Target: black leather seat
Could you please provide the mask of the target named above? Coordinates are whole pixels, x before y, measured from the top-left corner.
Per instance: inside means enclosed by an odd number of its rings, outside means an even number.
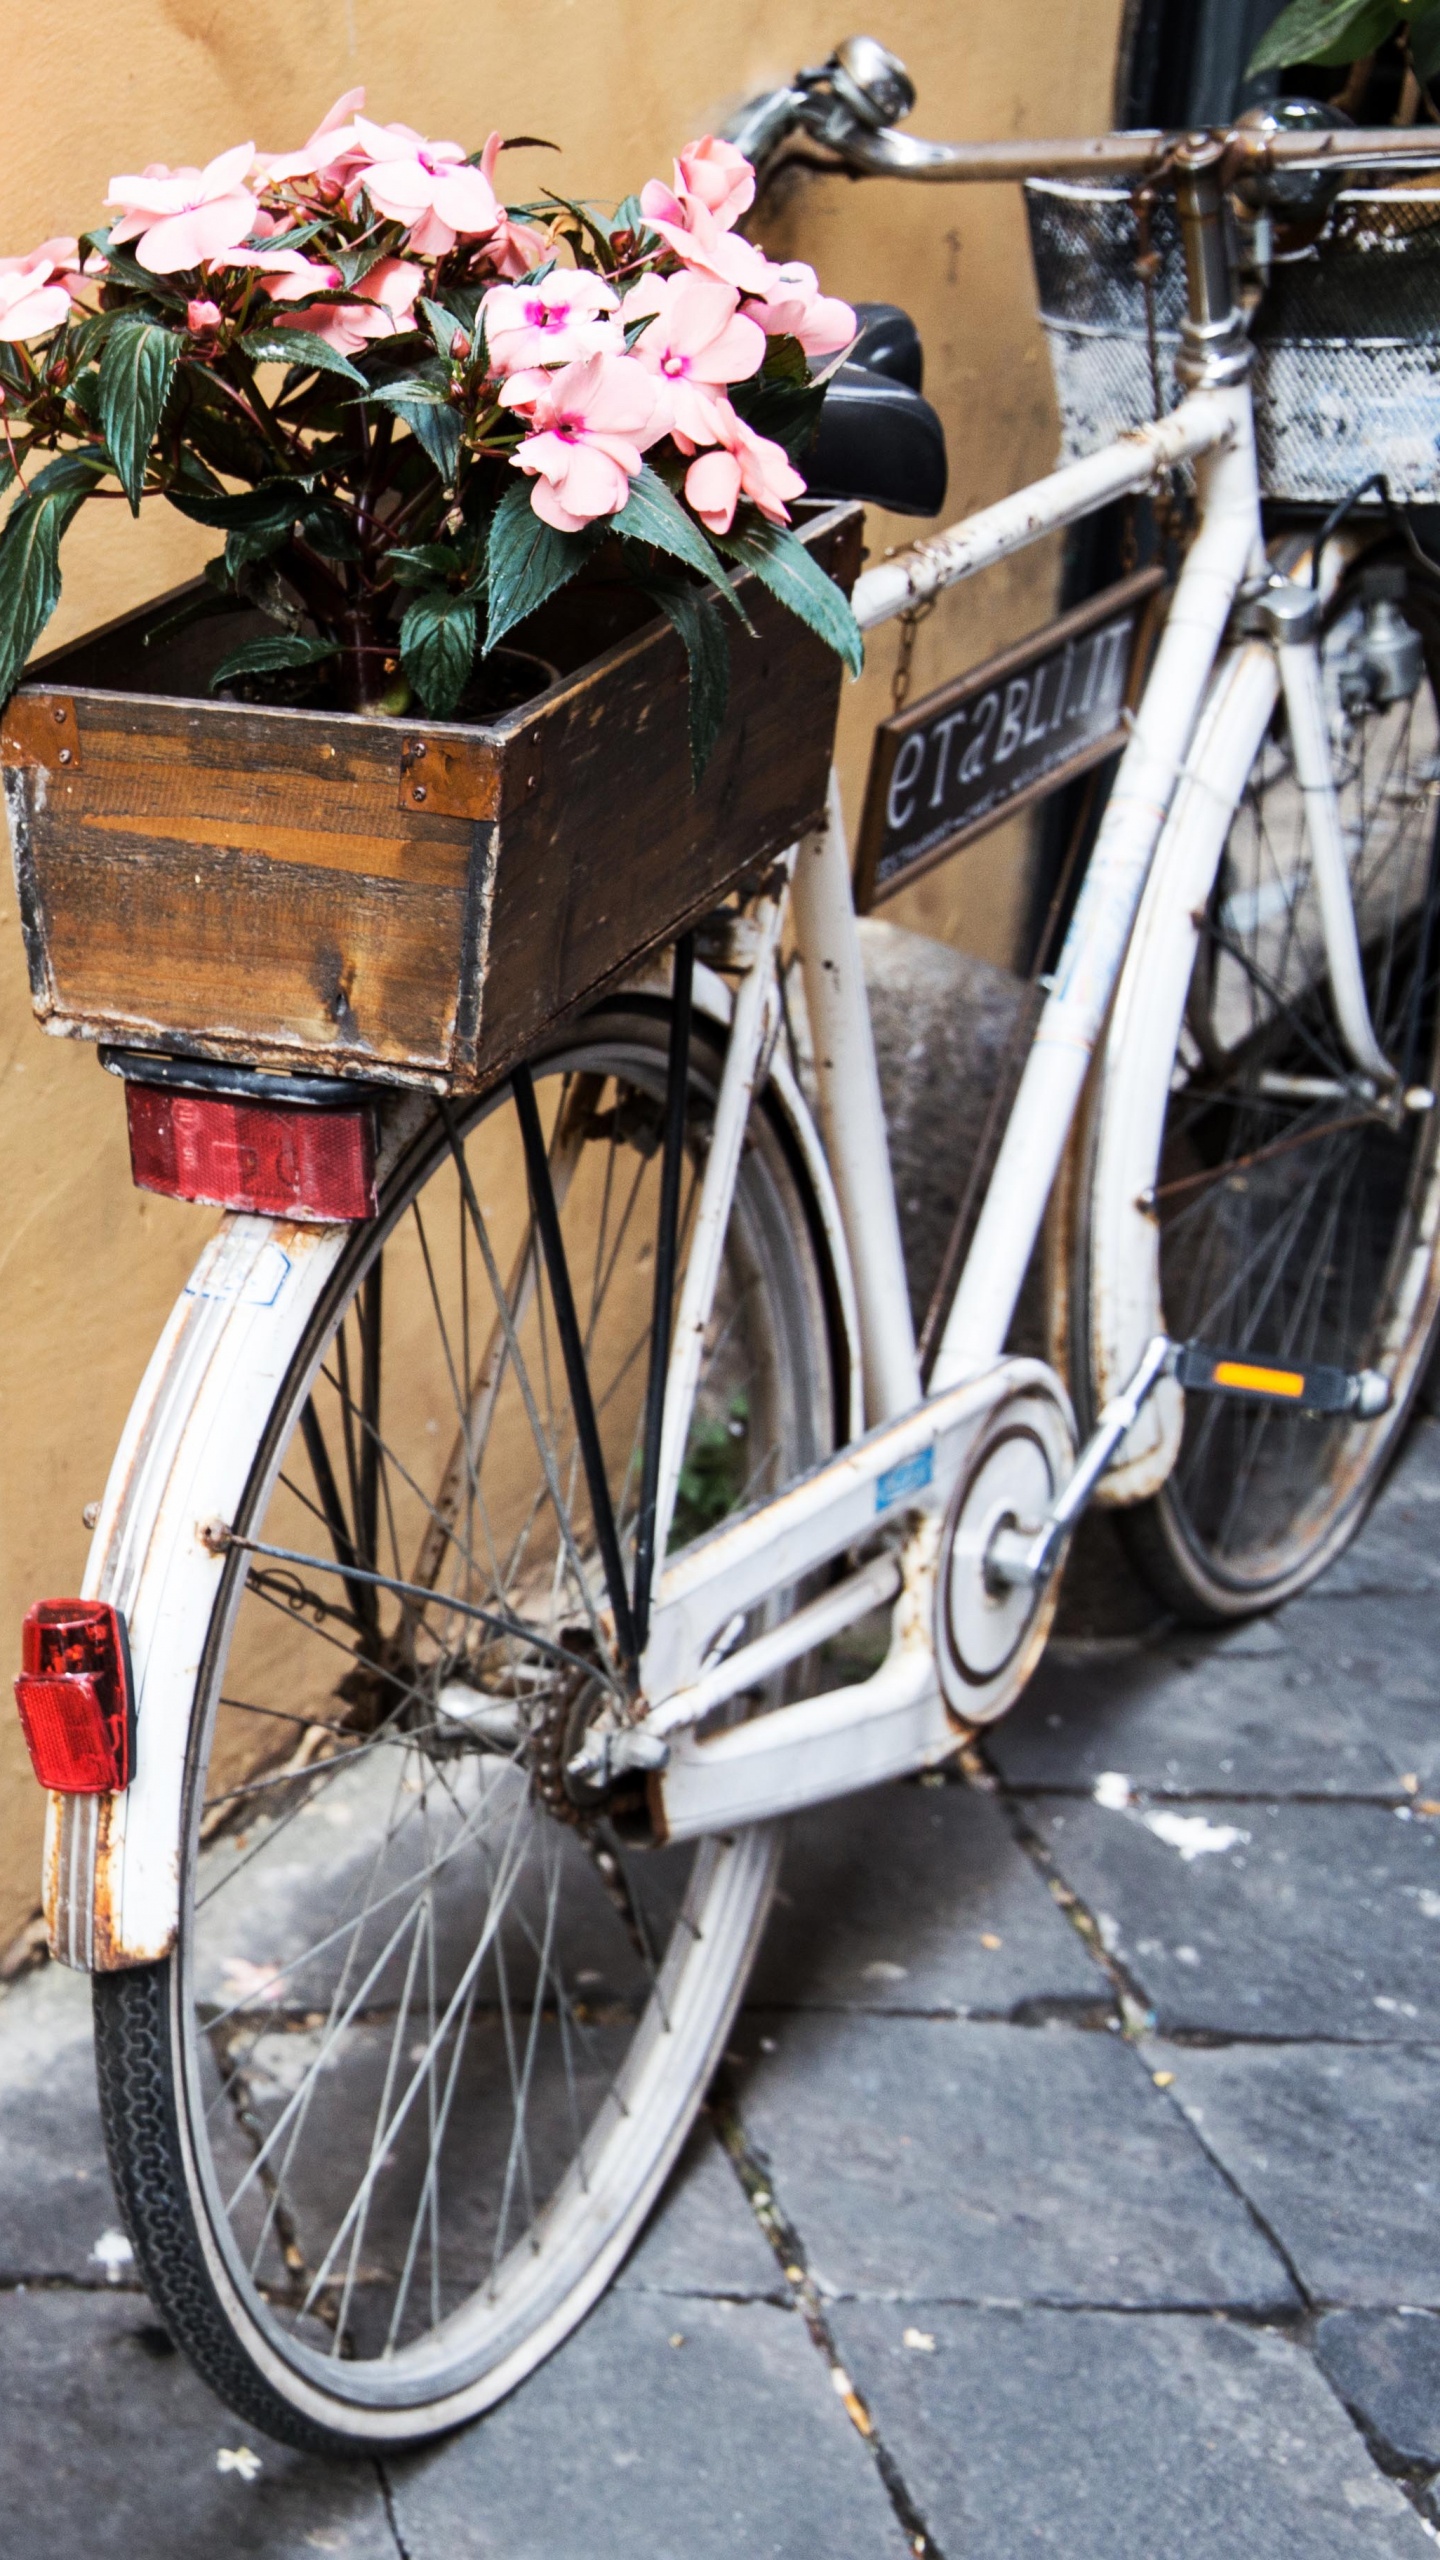
[[[923,349],[913,321],[897,305],[857,304],[860,329],[853,350],[829,381],[814,438],[800,464],[812,495],[831,498],[856,498],[901,514],[933,517],[943,508],[949,474],[944,431],[939,417],[923,396]]]

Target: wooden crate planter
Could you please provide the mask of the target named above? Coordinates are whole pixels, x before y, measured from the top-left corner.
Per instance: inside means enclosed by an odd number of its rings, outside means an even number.
[[[50,1031],[135,1047],[452,1091],[473,1090],[821,818],[840,675],[839,661],[750,578],[742,591],[758,637],[734,629],[730,711],[701,788],[690,787],[684,652],[667,622],[652,619],[614,639],[650,608],[630,593],[559,598],[514,639],[562,666],[560,680],[519,709],[482,726],[243,706],[205,697],[207,672],[241,634],[234,621],[210,622],[146,651],[158,607],[37,665],[9,702],[0,742],[35,1011]],[[847,588],[860,562],[860,510],[836,507],[810,520],[803,539]]]

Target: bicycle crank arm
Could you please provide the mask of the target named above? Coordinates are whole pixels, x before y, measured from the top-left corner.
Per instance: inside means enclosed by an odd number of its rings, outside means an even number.
[[[996,1530],[986,1557],[986,1576],[1003,1587],[1041,1587],[1055,1573],[1070,1533],[1159,1379],[1171,1375],[1184,1390],[1276,1405],[1312,1416],[1350,1416],[1358,1420],[1375,1419],[1387,1410],[1392,1396],[1389,1381],[1372,1369],[1352,1373],[1326,1364],[1291,1367],[1192,1342],[1180,1345],[1163,1335],[1153,1336],[1127,1386],[1102,1409],[1095,1431],[1078,1457],[1073,1473],[1038,1526],[1005,1523]]]

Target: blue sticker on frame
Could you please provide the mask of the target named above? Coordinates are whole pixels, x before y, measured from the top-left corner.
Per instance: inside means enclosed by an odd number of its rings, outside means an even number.
[[[932,1446],[893,1466],[878,1477],[876,1484],[876,1511],[882,1513],[908,1497],[915,1495],[931,1484],[934,1473],[934,1451]]]

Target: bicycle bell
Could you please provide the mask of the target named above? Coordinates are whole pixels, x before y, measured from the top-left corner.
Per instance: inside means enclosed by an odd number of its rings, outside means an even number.
[[[1382,707],[1413,697],[1424,674],[1424,647],[1420,636],[1399,608],[1407,586],[1406,571],[1397,564],[1378,564],[1362,572],[1359,585],[1367,607],[1361,653],[1371,700]]]
[[[875,38],[862,35],[844,40],[833,53],[825,67],[835,94],[862,124],[877,131],[908,116],[916,101],[916,90],[903,62]]]
[[[1344,183],[1344,172],[1330,169],[1287,168],[1245,175],[1238,190],[1247,202],[1289,223],[1316,222],[1324,217]],[[1238,118],[1239,128],[1268,137],[1311,131],[1353,130],[1353,119],[1336,107],[1317,101],[1297,97],[1277,99],[1248,109]]]

